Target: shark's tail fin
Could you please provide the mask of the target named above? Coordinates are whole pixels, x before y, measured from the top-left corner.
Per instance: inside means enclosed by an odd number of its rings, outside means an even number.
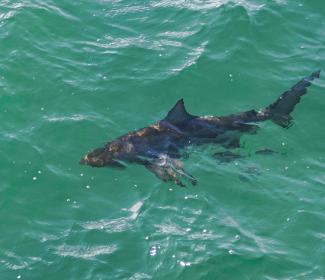
[[[259,111],[257,115],[260,120],[265,120],[270,119],[274,122],[282,127],[287,128],[292,124],[292,118],[290,114],[294,109],[296,104],[300,102],[300,97],[307,93],[307,87],[311,86],[311,82],[316,78],[319,78],[321,70],[319,70],[304,78],[296,84],[289,90],[283,93],[275,102],[264,108]]]

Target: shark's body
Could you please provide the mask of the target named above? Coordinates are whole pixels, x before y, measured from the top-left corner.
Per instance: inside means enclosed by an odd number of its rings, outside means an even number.
[[[306,93],[307,87],[311,85],[311,81],[319,77],[321,71],[317,71],[301,80],[289,90],[284,93],[272,104],[258,111],[253,110],[221,117],[213,116],[196,116],[189,114],[186,110],[182,99],[177,102],[164,119],[152,125],[133,132],[128,133],[106,144],[104,148],[99,148],[87,154],[81,161],[81,163],[97,167],[109,166],[114,167],[125,167],[121,162],[126,162],[142,164],[159,178],[165,181],[172,181],[181,186],[184,186],[180,178],[185,177],[190,180],[192,184],[196,183],[194,177],[186,173],[181,166],[179,159],[181,156],[180,151],[184,148],[190,145],[199,145],[205,143],[217,143],[227,147],[239,147],[239,141],[241,133],[246,132],[252,132],[256,131],[257,123],[266,120],[270,120],[287,129],[292,123],[292,118],[290,114],[293,110],[296,104],[300,101],[300,97]]]

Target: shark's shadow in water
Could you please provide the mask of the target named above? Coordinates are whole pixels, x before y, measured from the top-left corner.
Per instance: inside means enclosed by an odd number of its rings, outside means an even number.
[[[320,70],[302,79],[289,90],[284,92],[275,102],[263,108],[258,111],[252,110],[226,116],[198,116],[190,114],[186,111],[182,98],[176,104],[168,113],[166,117],[152,125],[135,131],[130,132],[112,141],[107,143],[104,147],[96,149],[88,153],[81,159],[80,163],[96,167],[102,167],[107,166],[121,168],[125,168],[124,162],[141,164],[163,181],[170,181],[175,183],[180,186],[185,186],[182,179],[188,179],[194,186],[197,182],[196,179],[185,171],[182,166],[180,159],[182,155],[181,150],[190,145],[198,145],[208,143],[214,143],[222,145],[229,148],[239,147],[241,134],[256,132],[259,122],[263,121],[270,120],[284,128],[289,128],[292,124],[293,119],[290,114],[294,109],[295,105],[299,102],[302,95],[306,94],[307,88],[315,78],[319,78]]]

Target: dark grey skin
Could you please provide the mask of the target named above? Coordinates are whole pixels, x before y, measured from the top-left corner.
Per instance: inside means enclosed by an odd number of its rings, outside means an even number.
[[[125,168],[124,162],[142,164],[159,178],[165,181],[170,181],[180,186],[185,186],[181,179],[187,178],[194,186],[197,181],[193,176],[185,172],[180,161],[181,154],[181,150],[190,145],[198,145],[206,143],[216,143],[231,148],[239,147],[240,143],[239,139],[242,133],[250,133],[255,132],[258,127],[258,122],[270,120],[284,128],[289,128],[292,124],[292,118],[290,114],[294,109],[295,105],[300,101],[301,96],[307,92],[307,88],[315,78],[319,78],[320,71],[317,71],[301,80],[289,90],[283,93],[275,102],[264,108],[258,111],[252,110],[236,114],[225,116],[197,116],[189,114],[186,110],[184,104],[183,99],[179,100],[163,120],[159,121],[152,125],[136,131],[130,132],[106,144],[104,147],[96,149],[88,153],[81,159],[80,163],[96,167],[102,167],[107,166],[121,168]]]

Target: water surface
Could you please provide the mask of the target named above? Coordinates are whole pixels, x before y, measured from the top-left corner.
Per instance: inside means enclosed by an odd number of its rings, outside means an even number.
[[[325,209],[324,78],[317,80],[294,112],[295,124],[288,131],[268,122],[262,124],[258,134],[243,136],[239,152],[247,158],[221,166],[211,156],[219,147],[209,146],[192,149],[189,158],[184,160],[186,169],[198,179],[198,186],[184,189],[160,181],[143,167],[132,165],[125,171],[89,168],[78,164],[80,157],[86,152],[128,131],[146,126],[163,117],[179,98],[183,98],[190,113],[221,115],[261,107],[271,102],[301,78],[318,69],[324,69],[325,45],[325,4],[322,0],[230,1],[225,0],[197,1],[38,1],[2,1],[0,8],[0,145],[1,149],[0,218],[0,265],[1,279],[264,279],[325,279]],[[256,155],[255,151],[268,146],[279,153],[269,156]]]

